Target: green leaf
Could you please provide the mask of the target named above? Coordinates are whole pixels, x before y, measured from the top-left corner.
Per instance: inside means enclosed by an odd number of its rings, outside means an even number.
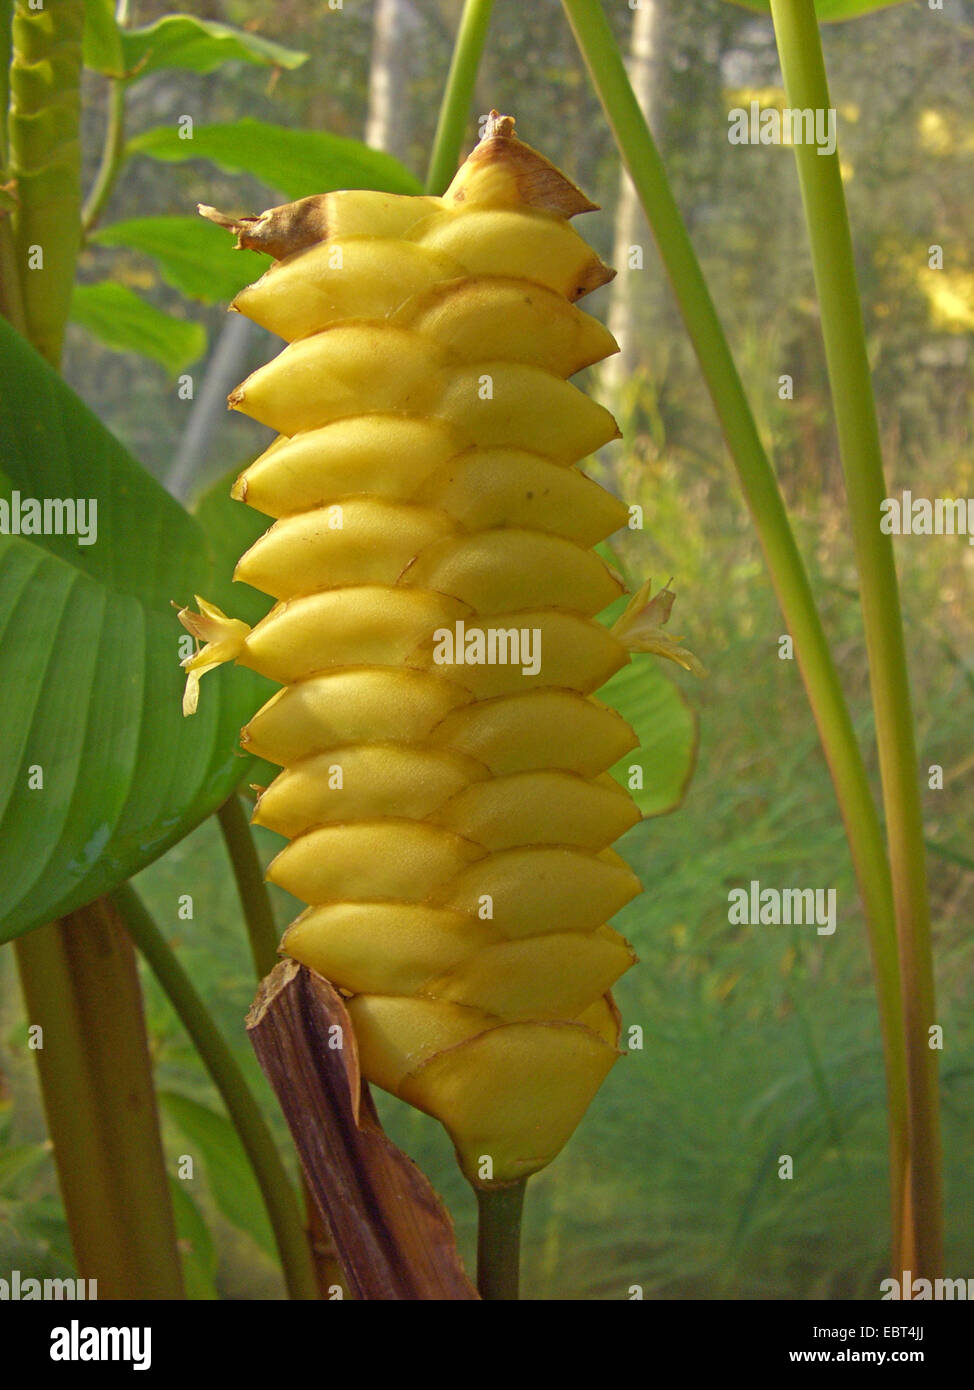
[[[84,43],[84,61],[87,66],[108,76],[133,80],[163,68],[188,70],[204,74],[212,72],[227,62],[236,60],[259,65],[295,69],[305,62],[308,55],[225,24],[182,14],[164,16],[151,25],[130,29],[119,28],[115,20],[113,0],[86,0],[86,25]]]
[[[115,351],[136,353],[157,360],[174,376],[206,352],[206,334],[202,325],[175,318],[157,309],[123,285],[106,281],[95,284],[75,286],[69,318]]]
[[[659,659],[646,655],[635,655],[628,666],[622,668],[597,692],[598,698],[616,709],[631,726],[639,739],[639,747],[624,756],[611,771],[618,781],[630,790],[644,816],[661,815],[675,810],[682,802],[695,765],[697,745],[697,722],[695,713],[682,692],[665,673]],[[635,766],[642,769],[642,788],[631,785],[631,771]]]
[[[126,73],[139,77],[162,68],[177,68],[204,74],[212,72],[228,61],[236,61],[295,70],[307,60],[307,54],[261,38],[257,35],[217,22],[199,19],[188,15],[178,14],[165,16],[149,26],[122,31],[122,47]]]
[[[227,303],[245,286],[253,281],[266,268],[266,258],[233,249],[232,239],[225,230],[199,217],[160,216],[134,219],[110,225],[94,233],[89,240],[100,245],[127,248],[154,258],[163,280],[187,296],[208,303]]]
[[[181,138],[176,126],[156,127],[133,139],[128,145],[129,154],[143,154],[168,162],[207,158],[226,171],[250,173],[291,200],[332,190],[366,188],[401,194],[415,194],[423,192],[419,182],[396,158],[351,139],[317,131],[293,130],[247,118],[233,123],[196,127],[191,138]]]
[[[186,1182],[169,1176],[169,1183],[172,1199],[184,1280],[186,1297],[191,1300],[211,1301],[219,1298],[215,1283],[217,1260],[214,1242],[204,1219],[186,1189]]]
[[[192,1151],[192,1156],[201,1162],[206,1172],[209,1188],[220,1211],[235,1227],[251,1236],[259,1247],[277,1261],[277,1247],[262,1197],[245,1152],[234,1127],[225,1116],[181,1094],[164,1091],[159,1094],[160,1103],[181,1131]]]
[[[83,41],[83,62],[89,69],[107,74],[118,75],[124,70],[121,33],[115,18],[114,0],[85,0],[85,21]]]
[[[225,554],[215,558],[202,528],[146,473],[43,360],[4,320],[0,320],[0,353],[7,383],[0,399],[0,518],[9,532],[26,499],[48,500],[49,530],[71,510],[57,511],[50,503],[85,499],[84,516],[76,510],[74,534],[0,534],[0,672],[4,693],[4,755],[0,763],[0,883],[4,884],[0,941],[10,939],[108,891],[159,856],[215,810],[240,783],[250,779],[255,761],[239,753],[239,730],[274,686],[242,667],[226,671],[204,691],[197,716],[181,717],[180,629],[169,603],[214,594],[231,561]],[[15,490],[22,501],[15,513],[10,504]]]
[[[820,22],[844,21],[860,17],[868,13],[904,2],[904,0],[815,0],[815,11]],[[735,4],[770,16],[771,10],[770,0],[730,0]]]

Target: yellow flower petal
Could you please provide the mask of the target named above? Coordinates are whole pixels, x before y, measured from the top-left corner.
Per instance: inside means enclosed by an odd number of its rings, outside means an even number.
[[[205,672],[238,657],[251,630],[248,624],[241,620],[229,618],[219,608],[196,595],[200,613],[193,613],[188,606],[178,611],[178,619],[197,641],[206,644],[179,664],[188,672],[182,705],[183,716],[194,714],[197,710],[200,678]]]
[[[621,616],[612,627],[612,632],[630,652],[649,653],[671,660],[699,677],[706,676],[705,668],[690,651],[679,645],[683,638],[675,638],[663,632],[663,625],[668,622],[676,595],[666,586],[651,598],[651,580],[647,580],[633,596]]]

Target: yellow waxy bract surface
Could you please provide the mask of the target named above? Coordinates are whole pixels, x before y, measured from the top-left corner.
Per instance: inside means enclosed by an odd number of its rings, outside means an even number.
[[[618,1054],[619,1021],[607,991],[635,959],[627,942],[605,922],[641,889],[610,844],[638,820],[638,809],[606,772],[636,742],[630,727],[593,695],[629,655],[595,616],[622,592],[622,584],[590,548],[626,521],[626,508],[578,469],[578,462],[619,435],[611,415],[565,379],[616,350],[610,333],[573,302],[609,277],[604,266],[562,215],[521,202],[521,178],[500,142],[495,161],[478,152],[443,199],[352,192],[328,195],[328,239],[288,256],[237,297],[234,307],[287,340],[288,346],[231,394],[231,405],[280,431],[280,437],[238,480],[233,494],[278,521],[241,559],[235,576],[280,600],[241,644],[239,660],[285,685],[242,731],[248,749],[285,769],[259,799],[255,819],[290,838],[268,876],[310,905],[285,935],[284,949],[345,991],[365,1077],[442,1120],[472,1180],[507,1182],[545,1166],[565,1143]],[[479,658],[500,631],[502,659]]]

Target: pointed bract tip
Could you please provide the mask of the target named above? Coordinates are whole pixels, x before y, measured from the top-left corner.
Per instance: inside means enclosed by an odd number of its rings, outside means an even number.
[[[443,199],[446,204],[479,204],[489,206],[521,206],[545,211],[566,219],[598,207],[572,181],[541,154],[516,137],[514,117],[491,111],[485,122],[480,140],[457,172]]]
[[[235,249],[248,249],[267,254],[278,260],[327,238],[329,194],[311,196],[264,211],[256,216],[230,217],[207,205],[197,204],[198,213],[208,220],[236,234]]]

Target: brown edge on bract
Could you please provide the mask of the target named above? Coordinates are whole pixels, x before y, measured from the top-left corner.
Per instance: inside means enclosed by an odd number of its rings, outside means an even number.
[[[261,983],[245,1024],[257,1057],[276,1094],[292,1134],[310,1188],[331,1229],[353,1296],[362,1299],[409,1300],[476,1300],[478,1295],[464,1272],[456,1247],[452,1223],[442,1202],[419,1168],[391,1142],[382,1129],[368,1088],[361,1078],[354,1030],[341,998],[327,980],[294,961],[281,961]],[[335,1027],[340,1028],[341,1047],[334,1047]]]
[[[465,186],[485,165],[505,163],[515,185],[520,205],[546,211],[566,219],[585,212],[599,210],[599,205],[594,203],[560,170],[536,150],[519,140],[514,132],[515,119],[492,110],[485,124],[483,136],[460,168],[443,197],[445,204],[459,204],[466,200]]]
[[[267,210],[256,216],[230,217],[207,205],[197,204],[197,211],[204,218],[236,234],[236,249],[249,249],[268,254],[277,260],[326,239],[328,235],[328,202],[330,193],[312,196]]]
[[[578,187],[542,155],[514,135],[514,118],[491,111],[485,126],[484,135],[461,166],[443,198],[445,206],[466,201],[466,184],[487,164],[506,163],[513,177],[520,206],[540,210],[568,219],[580,213],[598,210],[599,205],[592,202]],[[279,260],[329,238],[329,193],[311,196],[266,210],[256,216],[230,217],[207,205],[197,204],[199,215],[237,235],[236,248],[263,252]],[[579,295],[606,283],[615,271],[603,276],[604,266],[587,276],[585,285],[579,287]]]

